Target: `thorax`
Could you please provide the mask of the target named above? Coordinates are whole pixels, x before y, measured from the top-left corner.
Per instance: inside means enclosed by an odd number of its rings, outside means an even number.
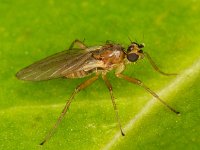
[[[66,77],[71,78],[81,78],[89,75],[93,73],[102,72],[107,72],[118,68],[124,64],[124,60],[126,53],[125,55],[124,49],[122,46],[115,44],[108,44],[101,46],[89,47],[89,48],[85,50],[92,53],[92,54],[91,58],[86,61],[76,72],[74,72],[68,76]]]
[[[101,62],[102,64],[102,69],[112,69],[116,67],[114,66],[116,66],[123,62],[125,57],[125,55],[124,48],[122,46],[115,44],[107,44],[103,46],[100,49],[93,52],[93,58],[96,60]]]

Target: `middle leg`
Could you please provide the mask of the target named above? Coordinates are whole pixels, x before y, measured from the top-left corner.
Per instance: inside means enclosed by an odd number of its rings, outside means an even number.
[[[122,136],[126,136],[125,135],[122,129],[121,123],[118,112],[117,106],[115,102],[115,99],[113,95],[112,85],[111,84],[107,78],[106,75],[102,74],[102,77],[110,93],[111,98],[114,109],[116,114],[116,118],[118,122],[118,123]]]

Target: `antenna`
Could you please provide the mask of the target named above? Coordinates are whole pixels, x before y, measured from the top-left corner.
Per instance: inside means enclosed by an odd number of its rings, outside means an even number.
[[[130,37],[129,35],[128,38],[131,43],[133,43],[133,42]]]

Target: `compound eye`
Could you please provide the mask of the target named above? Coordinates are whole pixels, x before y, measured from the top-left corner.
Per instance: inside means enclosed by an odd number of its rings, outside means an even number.
[[[127,59],[132,62],[134,62],[138,60],[139,56],[138,55],[134,53],[131,53],[127,55]]]

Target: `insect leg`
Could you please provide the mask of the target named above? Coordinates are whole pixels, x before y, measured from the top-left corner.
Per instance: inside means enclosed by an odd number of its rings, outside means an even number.
[[[144,55],[148,60],[154,69],[156,71],[163,75],[169,76],[172,75],[178,75],[175,73],[166,73],[160,70],[158,67],[155,63],[147,52],[144,52]]]
[[[120,78],[127,80],[129,82],[133,83],[142,87],[143,88],[158,100],[167,107],[173,112],[177,114],[179,114],[181,113],[175,110],[175,109],[170,106],[164,101],[153,91],[149,88],[141,81],[135,78],[133,78],[120,74],[116,74],[117,77]]]
[[[69,49],[71,49],[75,46],[73,45],[77,45],[79,48],[83,49],[86,49],[87,47],[84,43],[77,39],[73,41],[70,46]]]
[[[108,80],[106,76],[107,75],[102,74],[102,77],[105,82],[106,85],[110,93],[111,98],[114,109],[116,114],[116,118],[118,122],[119,126],[122,136],[126,136],[125,135],[122,129],[120,120],[118,112],[117,106],[115,102],[115,99],[113,95],[112,85],[111,84]]]
[[[71,103],[74,98],[75,95],[80,91],[84,89],[90,85],[91,84],[98,79],[98,75],[95,76],[85,81],[76,87],[74,91],[68,101],[67,101],[65,106],[56,122],[50,131],[46,136],[44,140],[39,144],[42,145],[51,138],[55,131],[58,126],[62,120],[66,113]]]

